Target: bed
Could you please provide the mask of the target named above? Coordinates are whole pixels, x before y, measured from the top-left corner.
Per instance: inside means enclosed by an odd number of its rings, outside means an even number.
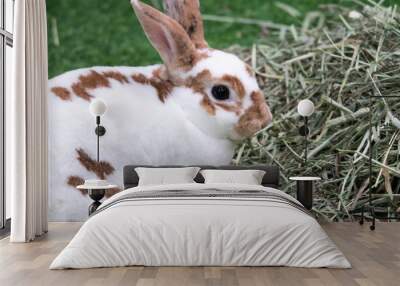
[[[124,171],[124,184],[125,190],[106,200],[99,208],[84,224],[72,240],[50,265],[50,269],[112,267],[136,265],[153,266],[277,266],[351,268],[350,263],[327,235],[312,215],[294,198],[278,190],[279,184],[279,168],[272,166],[224,166],[220,167],[208,166],[200,166],[201,169],[250,169],[265,170],[261,185],[218,184],[205,184],[200,173],[195,178],[195,183],[145,186],[138,186],[139,178],[135,170],[136,166],[125,166]]]

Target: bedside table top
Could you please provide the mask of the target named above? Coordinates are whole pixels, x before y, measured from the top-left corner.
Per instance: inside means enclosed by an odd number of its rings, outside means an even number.
[[[75,188],[79,189],[83,189],[87,190],[92,189],[92,190],[103,189],[109,189],[118,188],[118,186],[116,185],[97,186],[84,185],[80,185]]]
[[[95,190],[108,189],[117,188],[118,186],[110,183],[106,181],[108,180],[98,179],[85,179],[84,182],[84,184],[82,184],[76,187],[78,189]]]
[[[291,177],[288,179],[295,181],[318,181],[322,179],[320,177],[310,176],[297,176],[295,177]]]

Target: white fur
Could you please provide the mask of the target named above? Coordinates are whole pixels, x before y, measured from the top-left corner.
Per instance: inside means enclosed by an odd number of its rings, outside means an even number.
[[[195,94],[188,88],[176,88],[163,104],[159,99],[155,89],[148,85],[137,84],[130,77],[128,85],[109,78],[112,87],[89,90],[90,94],[97,98],[101,98],[107,105],[107,111],[101,119],[107,133],[100,140],[100,159],[110,162],[116,170],[107,180],[122,186],[122,167],[127,164],[150,164],[154,165],[171,164],[206,164],[219,165],[229,163],[232,158],[234,145],[222,127],[215,124],[219,115],[230,129],[238,121],[237,117],[220,110],[215,117],[209,115],[200,105],[201,96]],[[76,175],[87,179],[96,176],[84,168],[77,159],[76,148],[83,148],[94,160],[96,156],[95,118],[89,112],[89,102],[78,97],[72,92],[72,101],[64,101],[49,91],[49,123],[50,177],[49,215],[51,220],[81,220],[86,217],[89,199],[82,199],[83,195],[66,184],[68,176]],[[138,68],[120,67],[96,67],[71,71],[49,80],[49,89],[59,86],[70,87],[72,83],[77,82],[80,75],[89,73],[92,69],[99,72],[113,70],[128,75],[139,73],[151,76],[151,71],[160,66]]]

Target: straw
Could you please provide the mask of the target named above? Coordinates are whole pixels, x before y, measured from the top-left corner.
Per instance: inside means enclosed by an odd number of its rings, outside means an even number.
[[[369,162],[369,115],[373,125],[373,137],[372,183],[374,195],[372,203],[394,214],[400,207],[398,196],[400,187],[400,98],[382,98],[400,94],[400,15],[395,7],[384,7],[381,3],[357,1],[356,6],[361,17],[352,19],[349,15],[353,8],[335,5],[322,5],[319,11],[307,14],[299,27],[274,25],[267,38],[262,40],[265,44],[255,44],[249,49],[236,46],[228,49],[238,54],[252,66],[274,116],[273,122],[239,147],[234,160],[234,164],[276,164],[281,168],[284,192],[293,193],[295,186],[287,177],[298,175],[315,175],[323,177],[315,192],[314,206],[315,214],[330,220],[350,220],[360,214],[361,206],[368,204]],[[309,119],[310,129],[308,165],[303,166],[304,140],[298,130],[302,121],[296,110],[298,101],[307,97],[315,103],[316,111]],[[278,3],[280,8],[302,19],[295,11]],[[372,110],[369,105],[369,96],[378,96],[372,100]],[[239,23],[260,23],[257,21],[241,21],[237,19]]]

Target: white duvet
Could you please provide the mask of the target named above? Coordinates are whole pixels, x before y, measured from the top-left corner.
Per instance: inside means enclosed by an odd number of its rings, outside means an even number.
[[[228,190],[260,190],[284,196],[292,201],[298,202],[291,197],[278,190],[259,186],[222,184],[181,184],[173,185],[137,187],[123,191],[104,202],[100,208],[105,209],[88,219],[68,245],[51,264],[49,269],[105,267],[136,265],[155,266],[282,266],[350,268],[350,264],[313,217],[290,205],[260,199],[208,198],[158,198],[136,201],[125,201],[113,204],[119,198],[131,192],[174,190],[202,190],[207,187]]]

